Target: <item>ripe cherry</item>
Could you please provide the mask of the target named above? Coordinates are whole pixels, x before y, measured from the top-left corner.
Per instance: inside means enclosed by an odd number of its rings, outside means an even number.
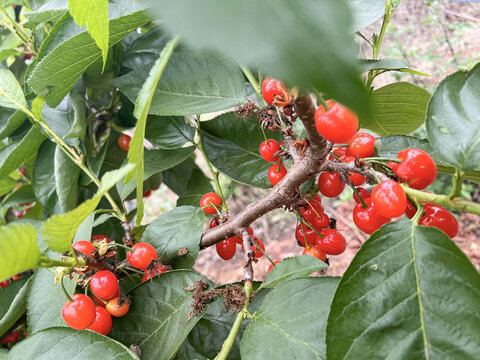
[[[95,251],[95,247],[92,243],[88,241],[83,240],[77,242],[72,245],[73,248],[87,255],[92,255]]]
[[[295,235],[296,239],[300,246],[304,247],[306,246],[305,241],[305,237],[309,246],[311,246],[315,244],[316,239],[317,235],[314,230],[310,228],[305,224],[298,224],[296,230]]]
[[[218,208],[222,205],[222,201],[220,197],[220,196],[213,192],[208,192],[210,193],[206,193],[201,199],[200,202],[200,206],[206,214],[214,214],[217,212],[217,208]]]
[[[138,269],[145,269],[153,260],[157,258],[157,253],[154,247],[146,242],[141,242],[136,244],[131,248],[135,251],[127,251],[127,259],[130,265]]]
[[[316,243],[316,247],[322,252],[326,254],[333,255],[339,255],[345,251],[346,247],[346,243],[345,239],[341,233],[333,229],[325,229],[320,231],[320,233],[324,237],[317,236]]]
[[[112,242],[110,241],[112,240],[108,237],[104,235],[92,235],[91,238],[92,241],[96,242],[100,242],[104,240],[108,243]]]
[[[112,327],[112,318],[109,312],[104,308],[100,306],[95,306],[96,315],[95,319],[91,326],[86,329],[93,331],[94,331],[101,334],[106,336],[111,331]]]
[[[305,208],[300,210],[303,216],[307,222],[311,222],[316,218],[324,213],[324,210],[322,205],[321,204],[321,198],[317,193],[312,199],[308,201],[306,210]]]
[[[411,188],[419,190],[425,189],[434,182],[437,176],[437,169],[434,161],[427,153],[419,149],[408,148],[401,151],[397,156],[402,162],[394,170],[395,174],[399,176],[402,181],[408,184]]]
[[[262,83],[262,95],[266,102],[270,104],[273,104],[277,106],[282,107],[286,106],[290,101],[290,97],[283,83],[277,79],[273,79],[267,76]]]
[[[373,189],[371,199],[376,212],[380,215],[386,218],[393,218],[401,216],[405,212],[407,204],[407,200],[405,192],[401,185],[393,180],[384,180]]]
[[[143,194],[143,197],[146,198],[150,196],[152,192],[152,190],[149,190]]]
[[[275,153],[281,150],[279,144],[276,140],[272,139],[268,139],[268,144],[265,140],[260,144],[259,151],[263,159],[269,162],[275,162],[279,160],[281,156],[275,156]]]
[[[391,161],[387,163],[387,167],[388,165],[392,170],[395,174],[396,173],[399,163]]]
[[[165,267],[161,264],[157,264],[153,269],[149,270],[150,269],[145,269],[145,273],[142,278],[142,282],[144,282],[156,276],[168,271],[168,268]]]
[[[303,255],[307,255],[315,257],[321,260],[322,261],[326,261],[326,254],[321,251],[315,246],[311,246],[310,248],[305,248],[303,252]]]
[[[119,146],[123,151],[128,152],[130,147],[131,138],[130,136],[125,134],[121,134],[118,138],[117,142]]]
[[[458,223],[455,217],[449,211],[438,205],[426,203],[424,207],[424,214],[419,221],[419,225],[436,227],[446,233],[450,238],[454,238],[458,233],[459,228]]]
[[[7,280],[9,279],[5,280],[1,282],[0,281],[0,286],[3,290],[8,284],[9,286],[9,280]]]
[[[19,332],[17,331],[16,331],[11,334],[7,336],[4,337],[1,341],[2,344],[7,344],[12,343],[18,340],[19,336]]]
[[[349,152],[349,148],[347,147],[339,147],[332,151],[339,159],[336,158],[332,155],[329,156],[329,159],[332,160],[336,159],[337,160],[343,160],[344,157],[350,155]]]
[[[361,198],[364,200],[367,198],[371,197],[371,195],[365,188],[361,187],[357,187],[356,189],[358,193],[360,196],[361,197],[359,198],[355,192],[353,195],[353,197],[356,203],[361,203],[360,199]]]
[[[328,227],[330,223],[330,218],[324,212],[320,217],[316,217],[311,224],[317,231],[319,231]]]
[[[355,186],[359,186],[365,183],[366,182],[366,178],[362,175],[354,172],[349,172],[349,178],[351,183]],[[356,159],[356,158],[352,156],[348,156],[344,158],[344,161],[347,163],[354,163]]]
[[[268,173],[268,178],[271,184],[274,186],[284,178],[287,173],[287,171],[282,162],[279,166],[276,162],[269,168]]]
[[[110,271],[106,270],[101,270],[103,271],[99,271],[93,275],[90,281],[90,287],[93,294],[101,299],[108,300],[112,298],[116,295],[119,290],[118,280],[114,274]]]
[[[99,298],[94,294],[92,294],[93,299],[96,304],[102,307],[105,307],[108,300],[103,300]],[[114,297],[120,297],[120,287],[117,292]]]
[[[417,212],[417,208],[408,200],[407,199],[407,204],[405,214],[408,219],[412,219],[416,213]]]
[[[371,198],[364,199],[364,200],[368,207],[364,209],[361,203],[356,205],[353,211],[353,219],[355,224],[359,229],[368,234],[371,234],[377,230],[383,225],[391,221],[390,219],[382,216],[377,213],[371,203]]]
[[[318,182],[319,191],[326,197],[335,197],[339,195],[343,192],[345,185],[341,180],[339,173],[322,172],[319,177]]]
[[[112,316],[117,317],[121,317],[125,315],[129,310],[130,304],[128,300],[129,299],[116,297],[112,299],[106,304],[106,309],[110,314]]]
[[[369,134],[365,133],[360,133],[360,132],[356,134],[348,141],[349,145],[348,151],[351,156],[357,156],[360,158],[370,157],[374,155],[374,149],[375,137]]]
[[[67,325],[74,329],[78,330],[82,330],[86,329],[91,326],[94,321],[96,316],[95,305],[92,299],[85,295],[81,294],[77,294],[72,296],[73,302],[68,301],[63,305],[62,316]]]
[[[357,132],[358,126],[358,119],[356,115],[347,108],[333,100],[328,100],[327,103],[330,109],[326,112],[321,104],[315,112],[315,123],[317,130],[325,139],[334,143],[345,143]]]
[[[216,250],[219,256],[224,260],[228,260],[234,257],[236,250],[236,243],[234,239],[230,238],[229,238],[216,243]]]
[[[274,264],[272,264],[268,267],[267,274],[273,269],[274,265],[275,263],[275,265],[281,262],[279,261],[274,261]]]

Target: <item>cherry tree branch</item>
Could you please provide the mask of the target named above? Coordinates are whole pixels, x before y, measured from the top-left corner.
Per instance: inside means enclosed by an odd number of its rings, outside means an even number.
[[[255,260],[255,252],[252,248],[252,240],[247,227],[242,232],[243,245],[245,262],[244,267],[244,281],[253,281],[254,279],[253,264],[252,264]]]

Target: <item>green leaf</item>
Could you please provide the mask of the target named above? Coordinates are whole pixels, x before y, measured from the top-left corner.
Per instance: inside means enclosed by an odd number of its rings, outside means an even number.
[[[428,91],[418,86],[405,82],[397,82],[383,87],[374,91],[372,98],[372,116],[364,118],[360,118],[360,127],[368,129],[375,132],[380,135],[403,134],[409,134],[420,126],[425,120],[426,109],[431,95]]]
[[[20,111],[13,111],[9,109],[3,109],[0,113],[0,140],[2,140],[10,135],[21,126],[26,119],[26,115]]]
[[[351,33],[358,31],[369,25],[374,23],[384,15],[385,11],[385,0],[346,0],[349,6],[353,16],[353,24],[351,28]]]
[[[200,241],[203,230],[204,216],[203,210],[199,207],[185,206],[180,206],[160,216],[148,225],[143,235],[142,240],[154,246],[157,251],[160,262],[174,265],[174,268],[188,268],[192,267],[198,254]],[[188,253],[181,257],[177,256],[178,251],[183,248],[187,248]]]
[[[2,200],[1,205],[3,207],[11,207],[17,205],[28,203],[35,201],[35,197],[33,193],[32,186],[29,184],[23,184],[23,185],[9,194]]]
[[[35,228],[30,225],[14,223],[0,227],[0,262],[2,265],[0,268],[0,281],[5,280],[19,273],[27,270],[36,268],[40,263],[40,252],[37,243],[37,234]]]
[[[136,176],[137,180],[137,209],[136,226],[140,225],[144,215],[143,208],[143,188],[144,166],[144,144],[145,130],[148,113],[151,105],[155,90],[162,75],[175,49],[179,42],[179,38],[177,36],[167,44],[152,68],[140,91],[138,93],[135,104],[134,115],[138,119],[134,133],[130,145],[128,153],[128,163],[136,166],[134,171],[129,172],[124,180],[126,184]]]
[[[54,23],[60,19],[68,10],[68,0],[49,0],[51,1],[46,1],[34,11],[28,12],[21,12],[27,18],[29,27],[33,28],[34,26],[43,22],[52,22]]]
[[[449,165],[436,150],[432,146],[428,140],[424,139],[418,139],[411,136],[393,135],[389,136],[378,138],[375,143],[376,148],[379,156],[387,158],[396,158],[398,153],[402,150],[408,148],[415,148],[423,150],[429,154],[434,160],[437,166],[437,170],[444,173],[453,174],[455,173],[455,168]],[[469,170],[465,171],[465,178],[480,183],[480,170]]]
[[[54,172],[56,188],[56,192],[58,196],[59,203],[64,213],[74,209],[77,204],[79,189],[78,181],[80,174],[80,168],[57,146],[56,148],[54,161],[55,167],[55,172]]]
[[[242,65],[258,68],[265,74],[281,79],[288,86],[297,86],[301,89],[316,89],[329,95],[361,115],[367,116],[369,112],[366,90],[360,78],[356,62],[356,48],[351,37],[352,20],[346,0],[286,0],[268,1],[246,0],[241,1],[229,0],[222,1],[206,0],[193,2],[186,0],[155,0],[150,3],[164,25],[174,33],[179,33],[187,45],[199,49],[212,48],[222,52]]]
[[[478,115],[480,108],[480,68],[478,67],[469,74],[458,72],[447,77],[440,83],[433,95],[428,108],[426,125],[428,136],[433,146],[449,164],[461,170],[479,169],[480,159],[480,119]]]
[[[286,281],[294,279],[308,276],[317,271],[328,267],[326,263],[314,257],[306,255],[295,257],[287,258],[275,265],[266,277],[260,288],[272,288]]]
[[[193,127],[186,123],[185,119],[181,117],[167,117],[149,116],[147,123],[145,136],[152,144],[161,149],[174,149],[183,147],[186,143],[192,143],[195,135],[195,130]]]
[[[398,59],[383,59],[379,60],[367,59],[360,59],[359,64],[362,72],[365,72],[373,70],[394,71],[406,72],[417,75],[425,76],[429,76],[429,75],[410,69],[408,64],[402,60]]]
[[[85,29],[79,27],[67,13],[57,23],[42,46],[36,66],[28,79],[28,83],[35,93],[40,94],[48,88],[49,92],[46,98],[46,103],[51,107],[56,107],[71,90],[80,76],[84,73],[89,66],[102,56],[102,52]],[[143,11],[135,11],[140,7],[130,0],[126,5],[124,2],[111,2],[109,8],[109,46],[113,46],[127,34],[150,20]]]
[[[31,127],[27,134],[19,140],[5,147],[0,150],[0,179],[7,177],[12,172],[22,165],[31,157],[36,154],[40,146],[45,139],[45,137],[36,127]]]
[[[22,89],[18,81],[15,76],[11,71],[4,69],[0,69],[0,106],[24,111],[23,110],[28,108],[28,106]]]
[[[208,158],[213,165],[224,174],[235,181],[248,185],[260,188],[265,188],[272,187],[267,177],[268,168],[273,165],[267,162],[261,157],[258,149],[260,144],[264,140],[259,123],[258,117],[252,116],[246,119],[240,119],[233,113],[228,113],[219,116],[212,120],[201,123],[203,142],[204,148]],[[267,137],[279,139],[278,135],[266,129]]]
[[[260,307],[254,314],[242,337],[240,348],[242,359],[248,360],[253,359],[324,359],[326,353],[325,338],[327,317],[333,295],[339,279],[331,277],[317,277],[297,279],[282,283],[266,295]]]
[[[41,331],[19,343],[13,347],[9,354],[9,359],[14,360],[20,359],[25,360],[73,359],[75,358],[80,359],[127,360],[140,359],[125,346],[115,341],[110,338],[88,330],[80,331],[68,328],[56,327],[52,327]]]
[[[86,25],[88,32],[95,41],[98,47],[102,50],[103,64],[105,68],[109,46],[109,25],[108,0],[68,0],[68,2],[70,13],[77,24],[82,27],[82,26]]]
[[[49,218],[44,224],[42,228],[42,233],[45,242],[50,249],[57,252],[62,252],[69,251],[76,232],[81,224],[96,208],[101,199],[108,191],[112,187],[126,175],[133,167],[133,165],[127,165],[120,169],[109,172],[104,175],[101,180],[101,185],[94,197],[86,201],[73,210],[63,215],[55,215]]]
[[[29,278],[22,278],[11,283],[4,289],[0,291],[0,335],[6,332],[24,313],[26,309],[26,299],[30,286],[31,282]]]
[[[54,326],[67,326],[61,314],[63,306],[66,301],[66,298],[63,292],[60,284],[54,284],[56,274],[50,269],[38,269],[33,276],[31,285],[27,300],[27,319],[29,336],[41,330]],[[66,290],[69,294],[73,294],[75,287],[74,281],[68,280],[64,282]],[[57,258],[51,252],[48,257]]]
[[[168,64],[155,92],[149,113],[159,115],[190,115],[206,113],[227,109],[247,102],[246,84],[238,66],[230,60],[217,53],[209,51],[175,52]],[[129,99],[133,101],[147,78],[149,66],[145,64],[129,73],[112,81]]]
[[[132,304],[129,312],[123,317],[115,318],[111,336],[125,344],[133,344],[139,342],[143,359],[171,359],[180,348],[187,335],[202,316],[194,316],[189,319],[189,314],[191,310],[192,292],[186,290],[187,287],[192,286],[199,280],[206,281],[202,276],[192,271],[184,270],[176,270],[167,272],[149,281],[143,283],[138,286],[130,293]]]
[[[480,352],[480,343],[476,334],[480,334],[480,322],[478,318],[478,310],[480,306],[480,275],[467,257],[448,236],[436,228],[417,226],[412,222],[405,221],[386,224],[364,243],[340,281],[332,303],[327,329],[327,359],[404,359],[408,358],[423,359],[475,359]]]
[[[16,181],[9,177],[0,180],[0,196],[2,196],[14,189],[14,187],[18,184],[17,181]]]

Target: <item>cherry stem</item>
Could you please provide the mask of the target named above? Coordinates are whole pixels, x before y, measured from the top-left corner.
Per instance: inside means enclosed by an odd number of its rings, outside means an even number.
[[[302,231],[305,243],[307,249],[310,249],[310,245],[308,244],[307,239],[305,234],[305,230],[302,218],[301,217],[298,212],[298,211],[295,210],[294,212],[299,222],[302,229]]]
[[[278,161],[277,170],[276,168],[276,173],[279,173],[281,169],[282,160],[281,159]]]
[[[268,146],[268,139],[266,135],[265,130],[262,124],[260,127],[265,140],[265,142]]]
[[[67,298],[70,303],[74,301],[73,300],[68,293],[65,288],[64,283],[64,279],[66,276],[67,275],[62,275],[60,283],[61,285],[62,290],[64,294]]]
[[[247,67],[243,66],[241,66],[241,68],[244,74],[252,86],[258,97],[264,106],[268,105],[264,99],[262,95],[261,89],[259,84],[252,73]]]
[[[366,209],[368,208],[368,206],[365,202],[364,200],[360,195],[357,189],[354,185],[350,183],[349,185],[352,189],[353,191],[357,196],[357,197],[361,203],[363,208]]]
[[[370,161],[374,161],[391,162],[400,163],[403,161],[399,159],[388,158],[376,157],[368,157],[366,158],[362,158],[362,160],[370,162]]]
[[[323,96],[319,93],[317,93],[317,98],[322,106],[323,106],[325,112],[329,110],[330,108],[326,102]]]
[[[130,247],[127,246],[122,244],[116,243],[114,243],[113,246],[119,247],[131,252],[132,252],[136,251]]]
[[[121,267],[122,271],[123,269],[133,272],[143,275],[145,274],[145,272],[128,266],[123,266]]]
[[[274,265],[275,265],[274,261],[269,257],[263,249],[259,246],[255,240],[252,241],[255,242],[255,248],[261,251],[266,258]]]
[[[275,106],[278,118],[279,118],[279,121],[283,129],[287,129],[287,128],[284,122],[279,109],[277,106]]]

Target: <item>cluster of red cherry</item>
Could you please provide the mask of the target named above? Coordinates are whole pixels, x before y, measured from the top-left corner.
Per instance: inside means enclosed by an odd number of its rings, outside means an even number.
[[[220,210],[223,205],[220,196],[213,192],[206,193],[201,199],[200,205],[205,213],[209,215],[217,214],[219,216],[214,216],[210,223],[210,229],[211,229],[219,225],[224,218]],[[242,251],[244,253],[243,240],[242,235],[236,235],[221,241],[216,244],[216,250],[219,256],[224,260],[229,260],[235,256],[237,244],[241,245]],[[263,242],[258,238],[253,235],[253,229],[249,226],[248,231],[253,238],[254,245],[252,245],[252,249],[255,253],[256,258],[259,258],[263,256],[265,249]]]
[[[71,328],[78,330],[88,329],[106,335],[110,332],[112,325],[112,316],[117,317],[123,316],[129,311],[130,303],[128,297],[122,296],[116,274],[108,270],[100,270],[87,277],[84,281],[89,286],[93,298],[83,294],[76,294],[71,297],[66,293],[69,299],[64,305],[62,311],[62,317]],[[129,265],[144,272],[142,281],[146,281],[157,275],[167,271],[158,261],[155,248],[147,243],[139,242],[126,250],[126,255]],[[91,241],[79,241],[73,244],[73,248],[85,254],[93,257],[105,255],[109,249],[118,246],[107,237],[102,235],[94,235]],[[83,275],[93,270],[87,267],[86,269],[74,269],[79,273]]]

